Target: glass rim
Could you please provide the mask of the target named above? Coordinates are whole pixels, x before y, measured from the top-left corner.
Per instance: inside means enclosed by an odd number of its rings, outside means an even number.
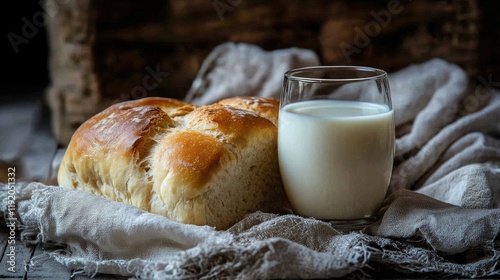
[[[284,75],[287,79],[296,81],[315,82],[319,83],[326,82],[349,82],[364,81],[380,79],[386,77],[387,77],[387,72],[381,69],[373,67],[367,66],[313,66],[309,67],[304,67],[288,70]],[[301,76],[296,74],[306,73],[316,71],[322,71],[326,73],[337,70],[360,71],[373,74],[365,77],[339,78],[318,78]]]

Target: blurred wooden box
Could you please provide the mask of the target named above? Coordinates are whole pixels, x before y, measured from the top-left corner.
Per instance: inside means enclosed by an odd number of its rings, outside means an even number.
[[[361,0],[353,1],[330,1],[326,0],[290,1],[195,0],[191,1],[174,0],[124,1],[70,0],[66,1],[46,0],[45,5],[49,15],[47,24],[50,50],[50,69],[51,83],[47,90],[48,98],[52,113],[52,127],[60,144],[67,144],[75,129],[88,118],[113,103],[149,96],[165,96],[182,99],[189,88],[204,58],[216,46],[227,41],[245,42],[258,45],[267,50],[291,47],[309,48],[316,51],[324,64],[370,65],[391,71],[435,57],[440,57],[459,64],[465,68],[471,76],[478,72],[478,26],[480,16],[477,3],[473,0],[407,1],[390,0],[378,1]]]

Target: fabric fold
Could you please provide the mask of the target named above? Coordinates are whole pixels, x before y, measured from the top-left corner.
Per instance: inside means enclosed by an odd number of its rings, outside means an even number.
[[[290,69],[321,65],[318,55],[311,50],[294,47],[290,48],[267,51],[255,45],[246,43],[226,42],[215,47],[206,58],[202,64],[184,100],[197,105],[210,104],[216,102],[221,99],[240,95],[271,97],[277,97],[281,89],[283,74]]]
[[[436,250],[448,254],[457,254],[473,248],[488,244],[492,246],[500,231],[500,209],[469,209],[449,204],[409,190],[400,190],[388,198],[381,210],[382,218],[365,229],[366,233],[373,235],[392,238],[424,238],[426,242]]]

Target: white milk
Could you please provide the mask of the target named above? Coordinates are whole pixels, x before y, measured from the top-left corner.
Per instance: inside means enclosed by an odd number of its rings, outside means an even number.
[[[382,105],[352,101],[314,100],[289,104],[280,109],[278,137],[279,162],[285,188],[295,214],[322,219],[357,219],[375,215],[381,205],[387,190],[392,171],[395,132],[393,111]]]

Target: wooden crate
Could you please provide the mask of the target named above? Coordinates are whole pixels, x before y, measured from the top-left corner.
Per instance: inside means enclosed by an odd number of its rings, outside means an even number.
[[[348,1],[314,0],[310,1],[216,0],[152,0],[148,1],[46,0],[47,9],[53,11],[47,23],[50,51],[50,66],[51,84],[46,91],[52,112],[52,126],[59,143],[66,144],[74,131],[83,121],[104,108],[116,102],[150,96],[165,96],[182,99],[188,90],[204,58],[216,46],[227,41],[254,43],[267,50],[291,47],[309,48],[317,52],[323,64],[369,65],[391,71],[435,57],[441,57],[463,66],[471,76],[477,74],[479,9],[475,0],[404,1],[399,0],[370,1],[366,0]]]

